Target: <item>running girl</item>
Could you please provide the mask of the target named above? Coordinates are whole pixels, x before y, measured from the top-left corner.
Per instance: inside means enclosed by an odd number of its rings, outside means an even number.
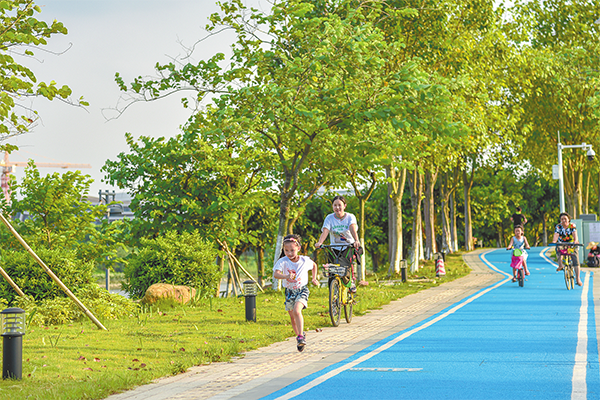
[[[283,249],[285,256],[279,259],[275,265],[273,274],[274,278],[283,280],[283,285],[285,289],[285,309],[289,313],[293,330],[297,336],[297,347],[298,351],[303,351],[306,344],[305,334],[303,330],[304,324],[302,312],[304,308],[307,308],[309,295],[308,282],[308,271],[312,269],[312,283],[318,287],[319,283],[317,279],[318,269],[316,263],[306,256],[299,255],[301,244],[299,235],[287,235],[283,241]]]

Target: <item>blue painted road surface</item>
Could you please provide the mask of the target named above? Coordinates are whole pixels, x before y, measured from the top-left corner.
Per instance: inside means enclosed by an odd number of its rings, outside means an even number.
[[[529,252],[528,266],[531,272],[522,288],[511,281],[510,253],[503,249],[483,253],[480,257],[491,268],[505,274],[505,278],[416,325],[390,336],[345,360],[304,378],[285,388],[269,395],[265,399],[469,399],[600,399],[600,374],[593,298],[594,272],[582,272],[583,286],[567,291],[562,273],[556,273],[556,266],[542,253],[548,248],[532,248]]]

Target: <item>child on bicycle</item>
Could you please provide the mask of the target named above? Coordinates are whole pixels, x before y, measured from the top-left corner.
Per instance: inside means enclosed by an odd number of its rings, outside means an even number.
[[[564,212],[560,214],[560,223],[556,225],[552,241],[552,243],[579,243],[575,224],[570,221],[570,217],[568,213]],[[580,275],[579,261],[578,260],[577,253],[573,248],[566,250],[557,250],[558,266],[557,271],[563,271],[562,256],[573,255],[573,264],[575,271],[576,280],[578,286],[582,286]]]
[[[521,250],[521,256],[524,271],[525,275],[530,275],[526,265],[527,255],[526,249],[531,249],[527,239],[524,235],[524,231],[522,226],[516,226],[514,229],[514,235],[511,239],[509,244],[506,250],[514,249],[512,248]],[[516,282],[516,269],[517,268],[513,267],[513,282]],[[510,265],[513,266],[513,264]]]
[[[316,263],[307,256],[303,256],[299,255],[301,247],[301,240],[299,235],[287,235],[283,241],[283,249],[285,256],[279,259],[274,266],[273,276],[277,279],[282,279],[285,290],[285,309],[289,313],[293,330],[297,336],[297,347],[298,351],[303,351],[306,344],[306,336],[303,331],[304,323],[302,312],[304,308],[307,308],[309,295],[308,282],[308,271],[312,269],[312,283],[318,286],[319,283],[317,279],[318,269]]]
[[[322,245],[329,235],[330,245],[340,245],[340,249],[343,246],[351,245],[358,251],[360,247],[360,243],[357,232],[358,228],[356,217],[352,214],[344,211],[347,205],[344,196],[338,195],[333,198],[332,204],[333,212],[325,218],[322,229],[322,233],[315,245],[316,249]],[[355,280],[356,281],[354,268],[352,263],[352,284],[350,290],[354,293],[356,290]]]

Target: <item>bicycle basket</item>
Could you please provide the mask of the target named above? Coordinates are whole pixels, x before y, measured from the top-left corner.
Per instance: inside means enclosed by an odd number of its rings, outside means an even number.
[[[330,275],[334,275],[345,276],[347,272],[348,268],[343,266],[329,266],[326,270],[329,274]]]
[[[523,255],[523,251],[522,250],[517,248],[513,250],[513,256],[518,257],[522,256]]]

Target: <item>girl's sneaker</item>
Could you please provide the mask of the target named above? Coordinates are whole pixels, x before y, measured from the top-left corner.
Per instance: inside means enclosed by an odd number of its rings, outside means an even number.
[[[303,351],[306,344],[305,336],[303,335],[298,335],[297,338],[297,348],[299,352],[301,352]]]

